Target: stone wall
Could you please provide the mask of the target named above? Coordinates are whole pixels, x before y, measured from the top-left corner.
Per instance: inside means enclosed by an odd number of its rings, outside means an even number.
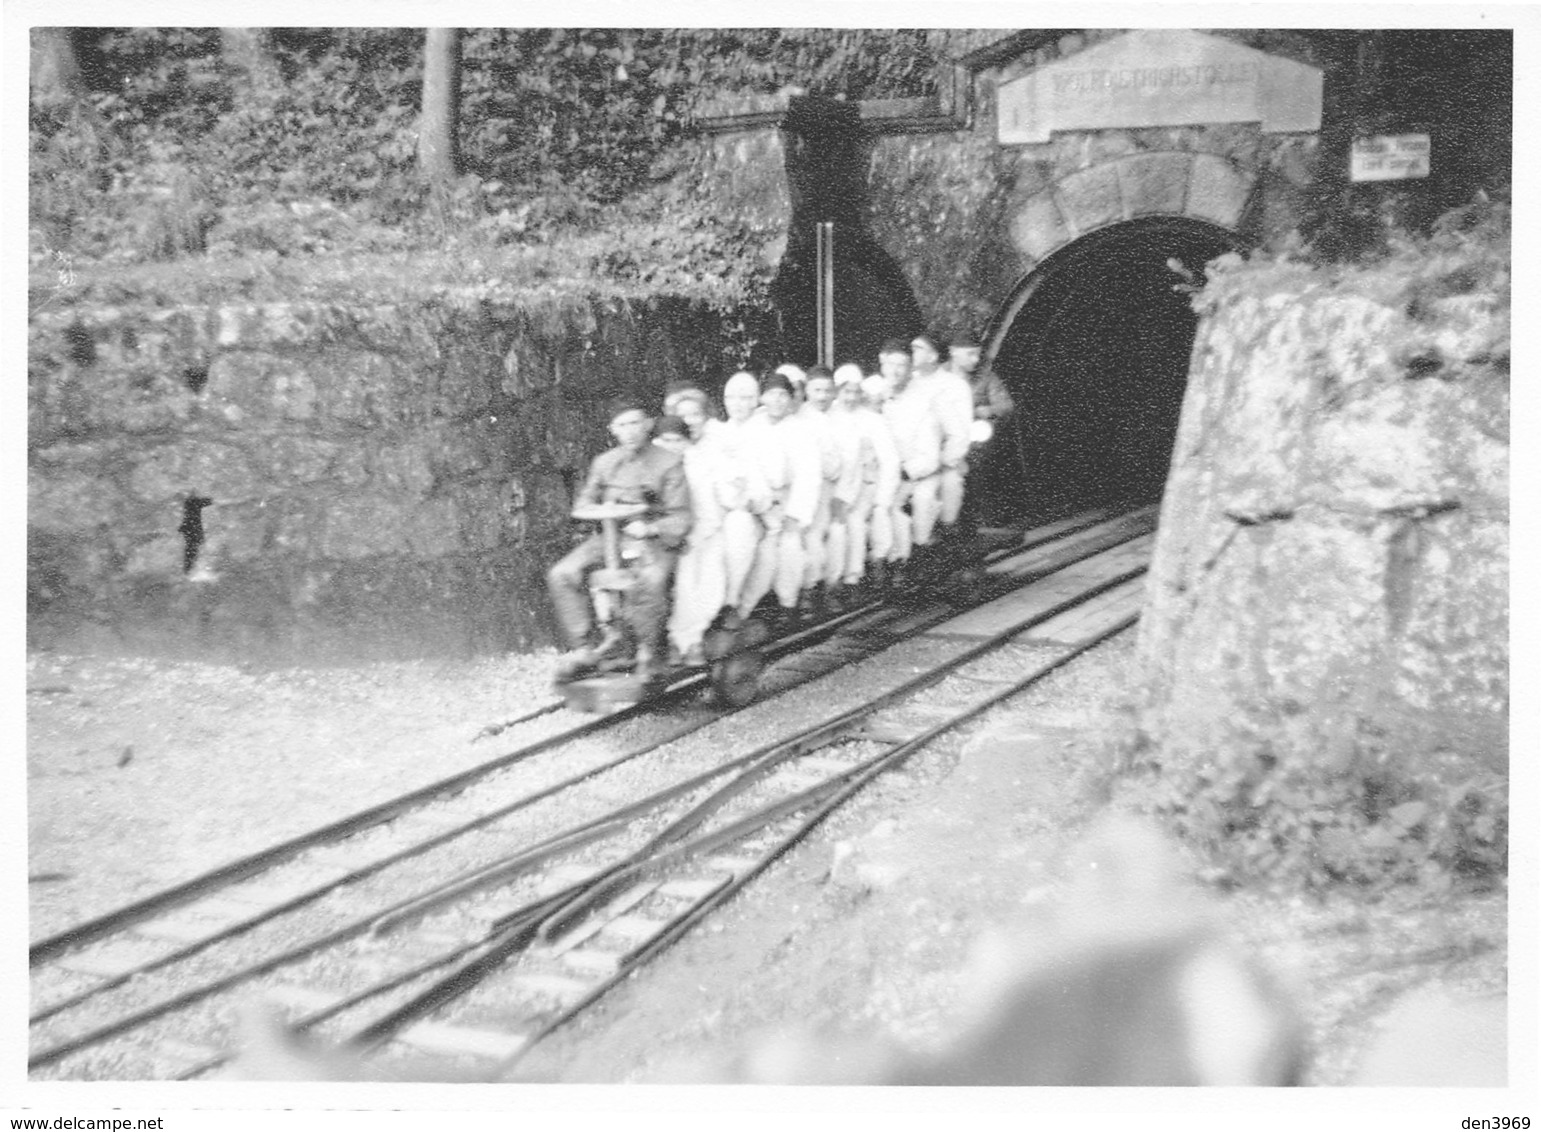
[[[1149,691],[1142,722],[1166,767],[1201,770],[1232,754],[1266,752],[1287,765],[1315,765],[1330,774],[1394,759],[1422,766],[1450,755],[1502,769],[1506,751],[1508,688],[1508,288],[1507,244],[1485,260],[1444,253],[1420,262],[1413,256],[1333,275],[1287,264],[1232,270],[1210,284],[1209,307],[1200,324],[1140,629],[1140,653]]]
[[[1004,65],[984,69],[974,76],[974,99],[969,128],[947,133],[879,137],[872,146],[868,219],[875,239],[905,268],[928,325],[985,327],[1007,302],[1017,284],[1050,254],[1089,232],[1127,220],[1154,215],[1188,216],[1239,232],[1248,243],[1266,243],[1300,225],[1315,168],[1316,134],[1265,134],[1254,124],[1065,131],[1044,144],[1000,145],[996,139],[996,91],[999,85],[1123,33],[1119,28],[1067,34]],[[1311,63],[1306,46],[1285,37],[1234,37],[1245,46],[1285,53]]]
[[[1264,133],[1256,123],[1063,131],[1044,144],[1001,145],[996,138],[998,86],[1123,34],[1125,28],[1069,32],[1010,59],[960,72],[956,100],[938,104],[897,130],[887,127],[876,106],[838,104],[867,123],[848,144],[859,171],[853,188],[843,186],[845,161],[830,157],[840,138],[799,103],[818,101],[788,94],[724,97],[699,108],[704,120],[725,131],[705,147],[707,175],[693,178],[703,199],[788,235],[789,260],[812,242],[811,223],[830,218],[843,228],[836,246],[898,269],[892,282],[863,277],[849,283],[871,295],[842,295],[851,317],[880,321],[869,306],[904,307],[900,321],[939,328],[970,327],[982,332],[1006,310],[1018,286],[1046,258],[1084,235],[1121,222],[1151,216],[1188,216],[1235,232],[1247,244],[1265,244],[1299,227],[1308,207],[1318,148],[1317,133]],[[1251,48],[1319,66],[1311,41],[1288,31],[1215,33]],[[939,59],[958,59],[1002,36],[1000,32],[932,31]],[[778,281],[811,292],[811,281],[800,276]],[[876,337],[908,331],[885,327]],[[861,349],[873,335],[855,336]]]
[[[28,623],[31,646],[279,663],[489,653],[541,643],[550,636],[540,575],[569,542],[568,502],[591,457],[607,445],[601,399],[627,388],[658,394],[669,380],[720,378],[724,352],[721,314],[681,301],[551,297],[508,309],[431,302],[353,310],[313,303],[237,304],[205,309],[121,308],[38,315],[29,326]]]

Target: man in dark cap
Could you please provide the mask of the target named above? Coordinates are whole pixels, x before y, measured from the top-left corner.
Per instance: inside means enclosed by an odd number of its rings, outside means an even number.
[[[1014,401],[1002,379],[989,368],[979,371],[982,349],[979,337],[967,332],[961,332],[954,335],[950,346],[947,367],[969,381],[973,395],[974,419],[987,421],[998,427],[1015,409]]]
[[[1002,446],[999,441],[1004,425],[1015,410],[1015,404],[1003,380],[988,367],[979,372],[982,349],[978,338],[965,331],[953,336],[947,366],[969,382],[972,392],[973,416],[968,461],[970,468],[976,472],[988,466]],[[976,498],[971,497],[966,501],[964,526],[971,529],[979,518],[979,506]]]
[[[679,550],[691,523],[690,501],[680,454],[651,443],[652,420],[640,399],[620,396],[609,404],[609,430],[618,445],[595,458],[574,507],[603,503],[642,503],[648,510],[623,524],[623,560],[637,573],[637,584],[627,595],[624,618],[636,645],[636,671],[645,677],[659,676],[664,668],[664,639],[670,583]],[[586,584],[588,573],[604,564],[603,537],[594,532],[547,571],[548,586],[568,651],[559,664],[559,674],[568,679],[593,670],[602,662],[624,656],[626,642],[613,633],[602,641],[594,641],[594,622]]]

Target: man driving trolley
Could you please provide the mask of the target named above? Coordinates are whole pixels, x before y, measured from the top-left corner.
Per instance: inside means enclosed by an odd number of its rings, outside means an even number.
[[[575,502],[575,511],[597,504],[635,504],[645,507],[641,514],[624,522],[620,527],[622,560],[637,577],[624,602],[623,627],[614,625],[598,640],[587,585],[588,574],[606,563],[602,535],[594,532],[547,571],[548,587],[567,651],[559,663],[559,678],[573,679],[609,662],[623,667],[633,647],[637,674],[647,679],[663,673],[670,584],[681,545],[691,526],[690,500],[681,455],[651,443],[652,419],[639,399],[622,396],[611,403],[609,429],[617,445],[596,457]]]

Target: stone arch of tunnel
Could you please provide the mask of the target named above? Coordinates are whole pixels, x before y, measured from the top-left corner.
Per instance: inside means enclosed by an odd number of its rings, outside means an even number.
[[[1082,236],[1052,253],[1022,280],[991,322],[984,358],[1007,383],[1018,410],[970,474],[970,490],[985,521],[1002,523],[1056,517],[1085,507],[1154,501],[1160,497],[1169,468],[1197,324],[1183,276],[1168,265],[1174,259],[1199,282],[1207,261],[1244,245],[1235,232],[1210,222],[1182,216],[1146,216],[1109,225]]]

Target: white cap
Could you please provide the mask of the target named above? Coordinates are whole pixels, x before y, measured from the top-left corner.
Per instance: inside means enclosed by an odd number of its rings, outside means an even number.
[[[871,400],[886,399],[890,394],[890,386],[887,378],[880,374],[871,374],[862,379],[862,389],[865,396]]]
[[[667,413],[672,413],[675,407],[685,400],[694,400],[700,403],[704,408],[708,403],[708,398],[704,391],[692,386],[676,389],[666,395],[664,402],[664,408]]]
[[[848,362],[840,365],[834,370],[833,377],[837,386],[852,383],[860,383],[865,379],[861,369],[856,363]]]
[[[724,386],[724,395],[747,389],[758,398],[760,391],[759,382],[753,374],[746,371],[739,371],[730,377]]]
[[[774,372],[782,375],[788,378],[794,386],[799,388],[805,384],[807,377],[806,372],[800,367],[791,363],[784,363],[776,368]]]

